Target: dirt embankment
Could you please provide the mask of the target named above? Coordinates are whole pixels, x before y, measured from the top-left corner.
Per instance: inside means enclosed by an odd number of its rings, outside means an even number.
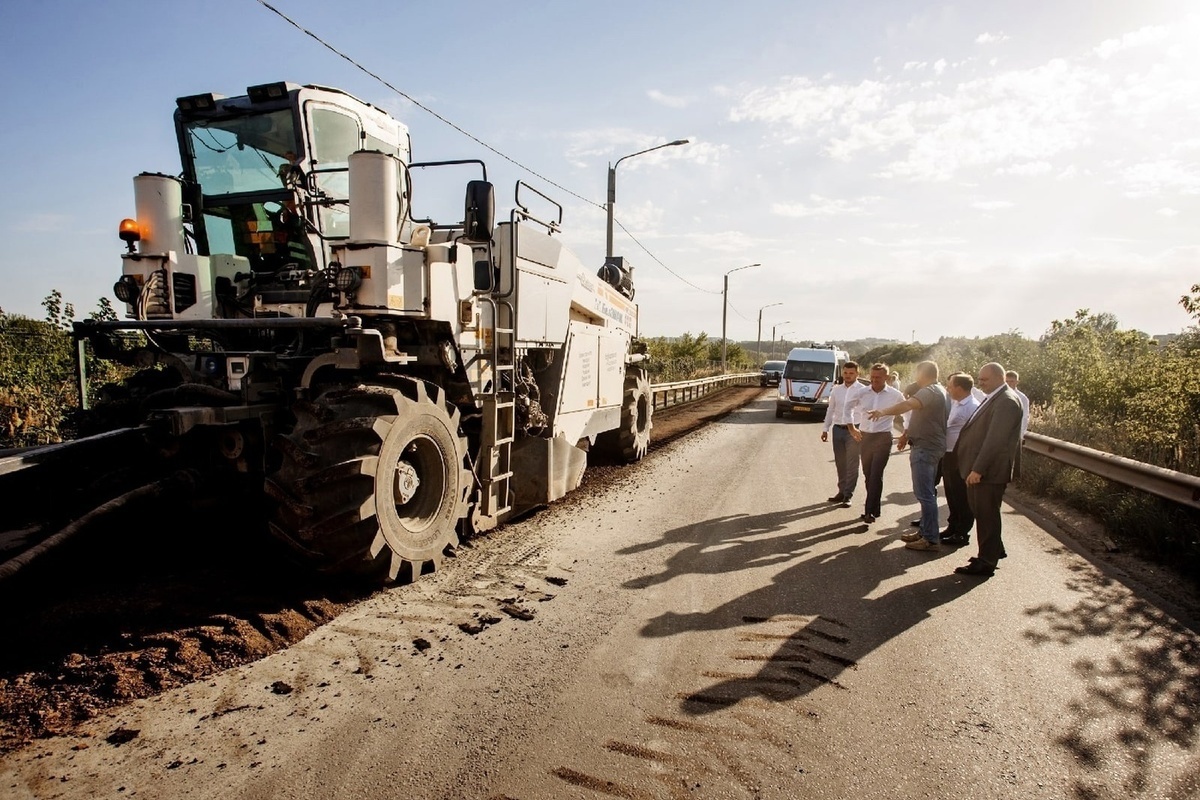
[[[172,507],[151,504],[111,518],[2,587],[0,599],[7,611],[0,621],[0,752],[15,750],[36,739],[65,732],[104,709],[170,689],[284,649],[372,593],[363,587],[323,580],[293,566],[265,535],[243,519],[238,507],[218,508],[202,519],[182,519]],[[688,405],[655,414],[651,449],[695,429],[765,394],[759,387],[730,388]],[[584,491],[620,475],[620,467],[600,465],[586,473]],[[485,535],[473,541],[472,546],[488,547]]]

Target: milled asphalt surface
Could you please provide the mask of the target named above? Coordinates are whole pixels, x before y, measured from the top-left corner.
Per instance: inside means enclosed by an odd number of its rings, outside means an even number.
[[[988,582],[953,574],[971,552],[915,553],[897,541],[916,512],[905,454],[895,454],[886,474],[883,517],[870,528],[857,521],[862,508],[836,509],[823,500],[833,492],[831,454],[812,422],[774,419],[771,400],[763,400],[655,453],[599,490],[578,494],[465,550],[441,574],[374,596],[287,650],[256,663],[96,718],[76,736],[47,740],[0,759],[0,790],[6,798],[98,797],[329,798],[393,797],[532,798],[589,797],[659,798],[1200,797],[1200,649],[1195,635],[1111,580],[1036,525],[1005,508],[1007,560]]]

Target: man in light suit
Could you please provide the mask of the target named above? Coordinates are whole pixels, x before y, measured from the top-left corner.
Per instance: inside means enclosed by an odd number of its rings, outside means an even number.
[[[980,554],[965,566],[956,568],[956,573],[987,578],[991,576],[1004,552],[1001,536],[1001,505],[1004,492],[1013,475],[1013,469],[1020,444],[1023,409],[1018,397],[1005,383],[1005,371],[1003,365],[993,362],[980,367],[977,384],[986,396],[974,414],[961,430],[954,452],[959,471],[966,483],[968,503],[975,519]]]

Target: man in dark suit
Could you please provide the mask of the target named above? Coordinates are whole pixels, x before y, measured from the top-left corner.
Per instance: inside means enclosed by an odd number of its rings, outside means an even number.
[[[1001,505],[1004,492],[1013,475],[1013,469],[1020,443],[1023,410],[1017,395],[1005,384],[1005,371],[1003,365],[993,362],[980,367],[977,384],[986,396],[972,417],[963,427],[953,452],[960,472],[967,486],[967,499],[975,520],[980,554],[963,567],[956,568],[954,572],[981,577],[991,577],[1004,551],[1001,535]]]

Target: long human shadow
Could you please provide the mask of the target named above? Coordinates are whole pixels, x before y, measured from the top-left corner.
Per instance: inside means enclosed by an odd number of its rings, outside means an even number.
[[[980,583],[954,574],[904,584],[879,597],[869,597],[882,582],[904,575],[909,569],[925,562],[929,557],[899,548],[882,552],[894,539],[853,535],[839,549],[814,555],[806,550],[792,550],[788,556],[798,562],[774,575],[771,584],[740,596],[710,611],[681,614],[666,612],[650,620],[640,631],[644,637],[664,637],[692,631],[743,628],[742,642],[776,645],[774,653],[745,652],[732,654],[737,671],[705,673],[719,681],[682,699],[681,710],[697,716],[732,706],[748,698],[759,697],[778,702],[799,698],[822,686],[846,687],[837,679],[869,653],[927,619],[934,608],[958,598]],[[803,545],[833,538],[834,532],[806,530],[779,537]],[[694,564],[690,572],[704,572]],[[743,670],[757,664],[752,674]]]
[[[1105,659],[1078,659],[1072,666],[1086,688],[1082,696],[1070,702],[1067,731],[1056,740],[1078,768],[1071,789],[1080,800],[1112,796],[1133,796],[1155,791],[1169,797],[1192,796],[1195,758],[1191,775],[1181,775],[1174,785],[1165,786],[1155,767],[1159,752],[1176,748],[1193,752],[1200,740],[1200,639],[1161,610],[1134,596],[1116,581],[1081,562],[1074,562],[1068,587],[1081,595],[1072,607],[1048,603],[1028,607],[1024,611],[1034,625],[1024,633],[1028,640],[1041,647],[1065,646],[1088,639],[1103,640],[1112,650]]]
[[[761,514],[740,514],[726,516],[669,530],[659,539],[630,546],[616,551],[620,555],[628,555],[665,547],[681,545],[666,559],[663,570],[656,574],[638,577],[623,583],[624,588],[640,589],[659,584],[686,574],[719,574],[787,562],[807,554],[812,546],[854,531],[865,531],[867,527],[855,519],[840,519],[827,524],[793,531],[797,522],[842,510],[826,503]]]

